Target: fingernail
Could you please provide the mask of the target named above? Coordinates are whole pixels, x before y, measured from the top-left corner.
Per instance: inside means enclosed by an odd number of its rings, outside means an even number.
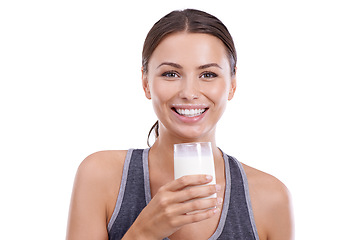
[[[221,186],[217,184],[215,186],[216,192],[219,192],[221,190]]]
[[[218,207],[217,209],[216,207],[213,211],[214,215],[215,214],[220,211],[219,210]]]
[[[217,198],[218,205],[219,204],[221,204],[223,200],[221,199],[223,198]]]
[[[212,176],[210,175],[206,175],[206,179],[209,181],[213,180],[212,179]]]

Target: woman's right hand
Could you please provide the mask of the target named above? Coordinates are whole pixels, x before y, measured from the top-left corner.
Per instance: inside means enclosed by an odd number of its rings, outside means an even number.
[[[123,239],[162,239],[169,236],[178,230],[184,225],[201,221],[212,217],[218,213],[219,209],[215,207],[221,204],[222,200],[221,198],[203,198],[210,196],[215,193],[220,191],[220,185],[203,185],[211,182],[212,178],[211,176],[203,175],[188,175],[172,181],[161,187],[150,202],[142,211],[126,234]]]

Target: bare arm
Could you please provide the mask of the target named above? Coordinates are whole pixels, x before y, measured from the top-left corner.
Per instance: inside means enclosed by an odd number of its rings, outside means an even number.
[[[99,152],[91,155],[84,160],[79,167],[75,178],[69,214],[67,234],[67,240],[93,239],[100,240],[108,239],[107,226],[107,221],[116,201],[116,192],[119,186],[121,177],[122,169],[119,159],[125,158],[126,151],[122,151],[110,152]]]
[[[256,225],[260,239],[263,240],[294,240],[294,227],[292,209],[290,194],[287,188],[281,181],[270,175],[250,167],[243,164],[245,170],[248,178],[251,199]]]
[[[274,193],[272,205],[269,209],[269,228],[268,226],[269,231],[269,235],[268,240],[294,240],[294,228],[292,208],[291,200],[289,192],[285,186],[279,186],[277,193]]]

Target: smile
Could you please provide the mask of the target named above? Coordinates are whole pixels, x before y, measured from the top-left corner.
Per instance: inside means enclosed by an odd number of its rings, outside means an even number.
[[[176,108],[172,108],[176,113],[182,116],[189,117],[194,117],[199,116],[204,113],[207,109],[206,108],[202,109],[192,109]]]

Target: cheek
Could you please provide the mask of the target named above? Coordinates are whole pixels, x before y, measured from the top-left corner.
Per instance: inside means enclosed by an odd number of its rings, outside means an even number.
[[[166,103],[166,101],[170,99],[174,94],[174,88],[170,86],[170,84],[164,81],[158,81],[154,80],[150,86],[150,89],[153,102],[154,106],[155,104],[159,104],[161,105]]]
[[[221,107],[224,103],[226,104],[228,98],[229,90],[229,85],[224,82],[220,82],[217,84],[215,84],[211,86],[208,86],[206,90],[206,94],[209,99],[214,102],[215,106],[220,105]]]

